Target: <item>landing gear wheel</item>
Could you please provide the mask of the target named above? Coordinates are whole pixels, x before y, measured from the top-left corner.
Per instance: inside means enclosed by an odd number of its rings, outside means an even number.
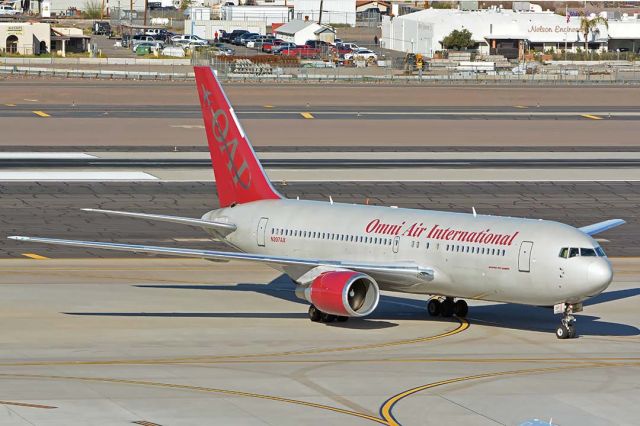
[[[454,313],[457,317],[462,318],[466,317],[468,313],[468,306],[465,300],[457,300],[454,305]]]
[[[570,330],[564,325],[562,325],[556,329],[556,337],[559,339],[568,339],[570,335]],[[574,332],[575,334],[575,329]]]
[[[324,323],[330,323],[336,320],[337,317],[334,315],[326,313],[322,313],[321,316],[321,321]]]
[[[347,316],[337,316],[336,320],[338,321],[336,322],[345,322],[349,320],[349,317]]]
[[[563,314],[560,327],[556,330],[556,334],[557,338],[562,339],[571,339],[577,337],[576,325],[576,318],[572,315],[573,311],[573,308],[571,304],[567,304]]]
[[[441,304],[441,313],[442,317],[452,317],[454,313],[454,309],[455,305],[452,298],[446,298]]]
[[[313,304],[309,308],[308,313],[309,317],[312,322],[318,322],[320,321],[322,316],[322,312],[317,309]]]
[[[430,316],[437,316],[440,314],[441,310],[441,303],[438,299],[432,298],[434,299],[430,299],[427,305],[427,310]]]

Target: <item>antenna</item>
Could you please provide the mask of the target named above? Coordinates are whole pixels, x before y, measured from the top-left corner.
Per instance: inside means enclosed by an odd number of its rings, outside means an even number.
[[[334,203],[332,197],[333,196],[329,196],[330,204],[333,205]]]
[[[472,211],[474,218],[478,216],[477,215],[474,205],[472,208]]]

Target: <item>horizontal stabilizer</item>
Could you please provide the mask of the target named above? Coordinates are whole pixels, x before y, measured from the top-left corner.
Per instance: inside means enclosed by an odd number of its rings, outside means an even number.
[[[626,223],[623,219],[612,219],[579,228],[582,232],[588,235],[592,236],[605,231],[612,228],[622,225]]]
[[[169,222],[174,223],[205,228],[212,228],[217,230],[220,232],[227,234],[236,230],[236,225],[229,223],[208,221],[199,219],[174,216],[141,213],[107,210],[84,208],[83,211],[102,213],[117,216],[121,216],[148,220]]]

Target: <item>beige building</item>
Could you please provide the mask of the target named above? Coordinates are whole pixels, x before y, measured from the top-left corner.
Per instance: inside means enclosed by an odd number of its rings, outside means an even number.
[[[50,25],[46,23],[20,22],[8,22],[6,23],[0,23],[0,51],[8,53],[17,53],[23,55],[36,55],[50,52],[51,48],[50,33]]]

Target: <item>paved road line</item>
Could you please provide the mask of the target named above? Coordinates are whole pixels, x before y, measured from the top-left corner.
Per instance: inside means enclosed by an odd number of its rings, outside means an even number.
[[[313,119],[314,117],[311,113],[307,112],[302,112],[304,113],[299,113],[301,114],[303,118],[308,119]]]
[[[274,108],[274,106],[272,105],[264,105],[264,108]]]
[[[520,105],[516,105],[513,107],[520,109],[528,109],[528,107],[526,106]]]
[[[17,104],[6,103],[5,106],[11,107],[15,107],[16,105]]]
[[[585,118],[587,118],[595,120],[602,120],[602,117],[596,116],[597,115],[587,114],[582,114],[581,116]]]
[[[55,409],[59,407],[36,404],[23,403],[6,401],[0,401],[0,405],[9,405],[27,407],[32,408],[51,409]]]
[[[28,258],[36,260],[46,260],[50,258],[43,256],[33,253],[22,253],[22,256],[28,257]]]
[[[207,393],[214,393],[232,396],[255,398],[311,407],[348,415],[357,417],[372,421],[380,424],[387,425],[388,423],[380,418],[363,413],[316,403],[268,395],[224,389],[187,385],[136,380],[119,379],[95,377],[61,376],[53,375],[18,374],[0,374],[0,377],[11,378],[38,379],[61,380],[92,382],[98,382],[120,384],[164,388],[174,389]]]
[[[42,111],[36,110],[35,110],[31,112],[41,117],[50,117],[50,115]]]
[[[495,372],[461,377],[439,381],[416,387],[400,393],[388,399],[380,408],[380,415],[388,426],[401,426],[397,419],[393,416],[392,411],[395,405],[404,398],[425,390],[445,385],[467,381],[504,376],[510,376],[552,372],[583,368],[597,368],[627,366],[638,366],[638,363],[622,363],[616,364],[610,363],[602,364],[591,363],[582,365],[542,368]]]
[[[139,425],[144,426],[161,426],[159,424],[143,420],[139,420],[141,421],[135,421],[131,423]]]
[[[463,319],[455,318],[459,323],[458,327],[452,330],[435,335],[410,339],[352,346],[348,347],[319,348],[304,350],[297,350],[269,353],[250,354],[238,355],[224,355],[205,357],[188,357],[165,359],[115,360],[93,361],[33,361],[10,363],[0,363],[0,366],[49,366],[72,365],[122,365],[145,364],[186,363],[208,363],[216,361],[222,361],[238,359],[245,359],[266,358],[283,356],[325,354],[330,353],[383,348],[426,342],[454,335],[466,330],[469,328],[469,322]]]

